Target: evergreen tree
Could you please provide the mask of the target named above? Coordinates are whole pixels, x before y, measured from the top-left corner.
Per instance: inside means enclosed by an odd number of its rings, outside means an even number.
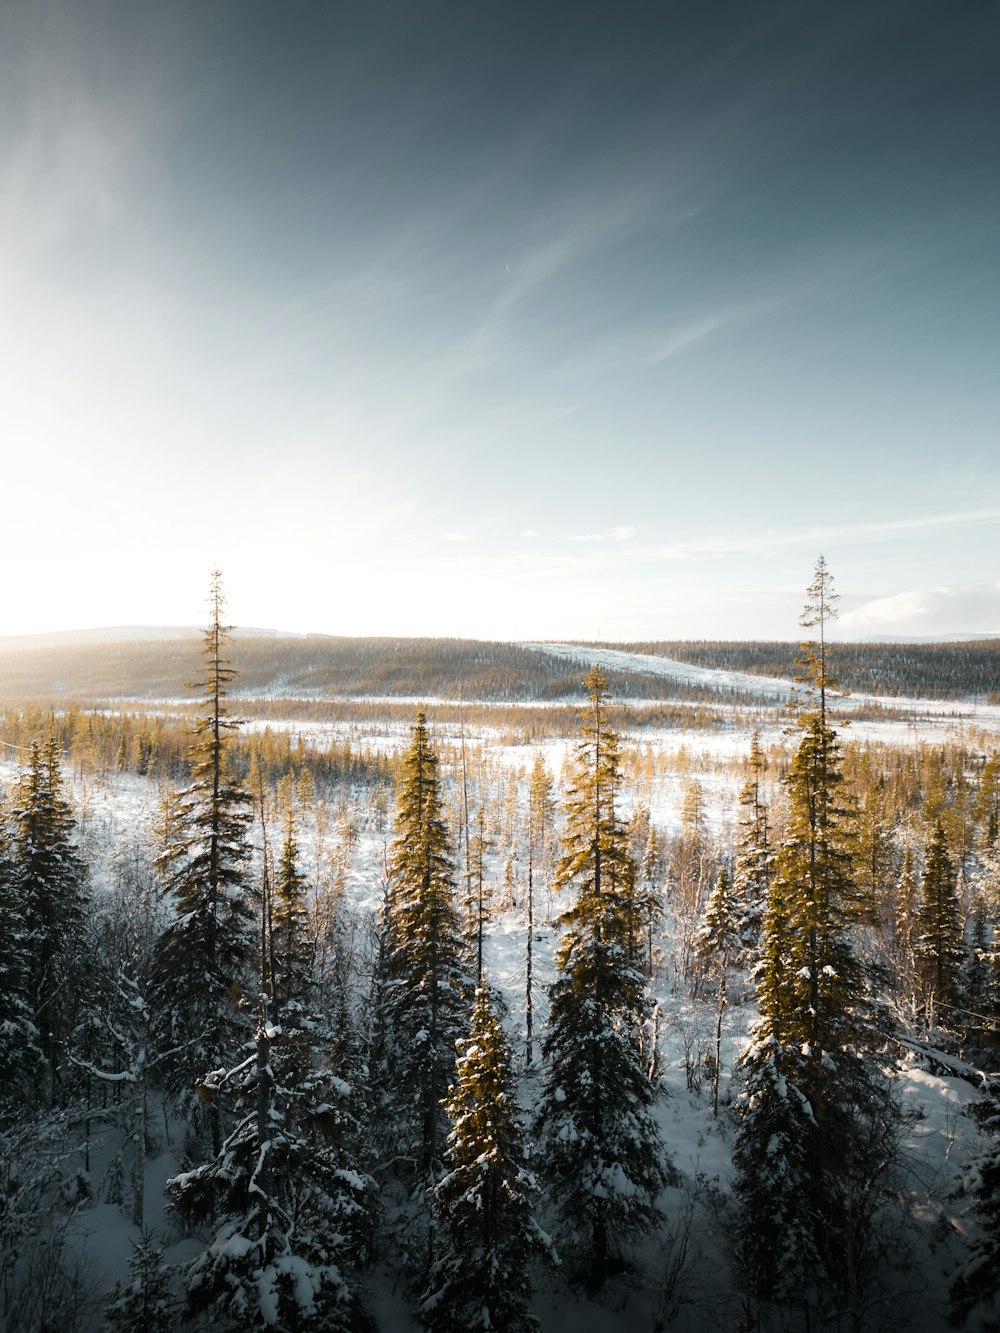
[[[921,888],[922,895],[917,914],[917,933],[916,955],[927,1020],[932,1024],[939,1009],[943,1009],[942,1017],[946,1026],[955,1021],[954,1009],[959,999],[959,981],[965,954],[961,910],[956,890],[956,875],[942,824],[938,820],[928,847]]]
[[[915,980],[915,955],[913,935],[913,927],[919,895],[919,886],[915,856],[912,847],[908,846],[904,850],[902,864],[898,879],[894,887],[892,929],[892,957],[896,974],[897,988],[906,995],[913,995]]]
[[[901,861],[891,821],[888,814],[884,778],[879,773],[867,782],[857,815],[857,835],[855,853],[856,905],[858,920],[890,931],[893,891],[900,871]]]
[[[250,798],[233,769],[229,740],[239,724],[229,713],[224,699],[236,673],[223,654],[229,627],[223,624],[224,599],[219,571],[213,573],[210,591],[211,623],[204,633],[199,686],[205,708],[196,725],[190,750],[191,782],[171,803],[166,819],[166,844],[157,866],[177,913],[161,938],[151,986],[151,1002],[158,1048],[166,1053],[160,1066],[166,1087],[192,1110],[194,1081],[210,1070],[228,1067],[242,1035],[236,1004],[248,984],[254,953],[253,914],[248,883]],[[222,1129],[217,1103],[211,1102],[208,1116],[214,1154],[222,1148]]]
[[[656,1195],[674,1177],[649,1108],[655,1094],[643,1067],[640,1042],[650,1007],[640,956],[641,933],[636,904],[635,866],[628,851],[626,831],[614,806],[621,780],[618,738],[607,721],[607,685],[596,667],[585,682],[590,701],[576,753],[573,779],[565,800],[566,828],[555,880],[558,890],[575,889],[577,901],[558,918],[564,932],[556,957],[557,977],[550,991],[550,1026],[543,1045],[546,1069],[539,1121],[548,1176],[564,1226],[595,1289],[609,1276],[618,1245],[657,1220]]]
[[[995,1026],[998,1015],[998,996],[995,967],[995,929],[990,920],[989,906],[984,894],[977,892],[970,915],[970,938],[961,977],[961,990],[966,1013],[966,1033],[975,1046],[980,1046],[986,1033]]]
[[[30,1104],[33,1100],[41,1068],[41,1052],[38,1045],[38,1031],[33,1020],[29,988],[31,965],[28,930],[14,866],[10,853],[6,822],[0,817],[0,960],[0,1088],[0,1120],[17,1105]]]
[[[230,1099],[238,1112],[235,1126],[212,1161],[167,1182],[172,1206],[191,1225],[212,1221],[215,1237],[187,1269],[186,1315],[211,1314],[213,1324],[240,1331],[276,1327],[302,1333],[354,1333],[369,1326],[348,1277],[347,1266],[355,1262],[372,1183],[353,1167],[344,1133],[353,1091],[326,1058],[332,1043],[327,1025],[311,1006],[310,939],[299,927],[304,921],[304,881],[298,872],[294,830],[286,825],[277,895],[272,893],[266,854],[260,903],[259,1007],[254,1054],[230,1071],[213,1070],[199,1084],[206,1099]]]
[[[479,804],[476,822],[476,832],[472,835],[467,859],[466,892],[465,902],[468,940],[475,962],[477,984],[481,984],[483,975],[483,954],[487,924],[489,919],[491,892],[486,882],[486,854],[492,849],[485,832],[483,803]]]
[[[736,917],[739,923],[740,946],[733,956],[733,961],[742,966],[756,958],[760,947],[764,914],[773,872],[774,855],[769,839],[767,806],[763,797],[763,779],[766,763],[760,744],[759,733],[755,731],[752,736],[749,760],[749,776],[740,793],[741,814],[739,824],[740,830],[733,875],[733,894],[737,907]]]
[[[533,1065],[534,1035],[535,978],[534,973],[534,938],[536,915],[535,885],[536,867],[544,869],[548,862],[548,844],[553,814],[552,781],[540,752],[536,754],[529,779],[527,832],[526,959],[525,994],[526,1033],[525,1040],[525,1063],[529,1068]]]
[[[897,1117],[876,1057],[882,1038],[849,933],[856,916],[850,821],[840,795],[842,779],[839,745],[825,715],[826,674],[823,623],[835,601],[830,577],[820,559],[802,624],[820,626],[819,645],[807,654],[821,707],[802,719],[804,734],[787,779],[790,805],[786,839],[778,855],[765,921],[762,958],[757,977],[760,1020],[742,1060],[746,1074],[736,1149],[736,1191],[742,1205],[741,1250],[755,1294],[762,1300],[794,1301],[805,1306],[807,1325],[825,1291],[835,1290],[857,1316],[871,1237],[870,1210],[892,1158]]]
[[[988,848],[994,846],[1000,839],[1000,752],[994,751],[984,765],[974,805],[974,817],[980,832],[982,844]]]
[[[157,1244],[154,1233],[143,1229],[139,1242],[132,1242],[128,1281],[117,1283],[105,1312],[106,1327],[116,1333],[171,1333],[177,1326],[177,1303],[172,1293],[169,1275],[163,1263],[163,1252]]]
[[[399,1155],[412,1154],[421,1178],[439,1172],[447,1131],[441,1103],[454,1069],[455,1041],[462,1035],[469,982],[467,959],[455,905],[455,880],[442,807],[437,756],[431,747],[424,713],[418,713],[410,745],[401,761],[395,838],[391,847],[380,982],[384,1037],[380,1053],[381,1075],[392,1101],[394,1137]]]
[[[703,921],[696,938],[699,955],[717,977],[717,990],[714,1063],[712,1084],[714,1117],[718,1115],[722,1028],[726,1006],[729,975],[733,963],[742,953],[745,934],[741,903],[737,896],[727,867],[722,865],[716,886],[709,898]]]
[[[548,1249],[548,1241],[533,1218],[532,1203],[537,1188],[527,1164],[514,1087],[510,1049],[488,987],[478,987],[467,1039],[459,1041],[456,1076],[444,1104],[453,1127],[448,1139],[447,1174],[434,1186],[431,1197],[441,1243],[418,1312],[432,1333],[465,1333],[469,1330],[502,1330],[506,1333],[530,1333],[538,1325],[527,1309],[530,1293],[528,1266],[535,1253]]]
[[[992,1136],[992,1143],[983,1154],[970,1163],[963,1184],[973,1202],[973,1211],[981,1229],[971,1242],[969,1257],[953,1277],[951,1288],[951,1311],[953,1324],[964,1324],[973,1311],[978,1311],[980,1318],[977,1327],[985,1333],[995,1333],[1000,1327],[1000,1288],[996,1279],[1000,1266],[1000,1094],[994,1077],[992,1087],[977,1116],[986,1132]]]
[[[27,1000],[42,1052],[40,1099],[49,1107],[60,1101],[65,1090],[67,1037],[74,1026],[85,977],[85,959],[80,944],[86,904],[86,868],[75,845],[75,823],[70,805],[63,795],[58,743],[53,733],[44,747],[33,741],[27,763],[14,792],[12,847],[14,866],[15,927],[20,937],[17,949],[27,948]]]

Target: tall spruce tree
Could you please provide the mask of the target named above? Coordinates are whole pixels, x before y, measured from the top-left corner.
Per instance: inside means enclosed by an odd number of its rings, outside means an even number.
[[[0,1121],[9,1113],[34,1101],[41,1068],[41,1054],[30,999],[31,956],[27,923],[10,850],[6,821],[0,816],[0,959],[0,1100]]]
[[[759,732],[752,734],[748,778],[740,793],[739,837],[733,874],[733,891],[739,923],[740,946],[732,961],[744,967],[755,960],[759,954],[765,909],[773,873],[774,854],[769,837],[767,804],[764,799],[763,783],[766,761],[760,743]]]
[[[244,1033],[238,1014],[238,1000],[251,982],[255,954],[254,913],[249,881],[251,801],[234,768],[230,742],[239,725],[226,707],[226,696],[236,672],[224,654],[229,627],[223,623],[224,601],[220,571],[213,571],[209,595],[210,623],[203,636],[202,665],[197,686],[203,698],[203,712],[196,724],[189,754],[192,781],[170,803],[165,822],[166,842],[157,867],[165,889],[174,903],[176,915],[160,939],[150,990],[150,1002],[158,1048],[164,1052],[160,1067],[166,1088],[193,1112],[195,1081],[213,1069],[228,1068]],[[222,1127],[216,1101],[207,1109],[213,1154],[222,1148]]]
[[[467,1038],[459,1041],[456,1076],[444,1104],[452,1125],[448,1141],[447,1174],[432,1188],[433,1209],[440,1239],[438,1252],[418,1312],[432,1333],[463,1333],[476,1329],[529,1333],[538,1325],[527,1309],[530,1292],[528,1266],[535,1255],[549,1250],[549,1242],[533,1217],[532,1204],[538,1189],[528,1167],[514,1085],[511,1052],[489,987],[478,987]]]
[[[442,1166],[448,1122],[440,1106],[455,1068],[455,1042],[464,1032],[467,997],[471,988],[467,950],[462,938],[455,900],[455,878],[442,804],[437,756],[431,746],[425,716],[419,712],[409,746],[402,758],[397,794],[396,834],[390,851],[379,982],[383,1031],[378,1055],[380,1080],[389,1093],[393,1137],[399,1157],[412,1157],[418,1179],[436,1178]]]
[[[832,1290],[859,1319],[871,1231],[870,1210],[893,1157],[897,1117],[876,1055],[882,1042],[850,933],[856,914],[850,819],[840,795],[842,779],[839,745],[826,716],[825,622],[836,603],[828,570],[820,558],[802,623],[821,631],[806,655],[820,707],[802,718],[804,734],[787,779],[789,811],[786,839],[778,854],[766,913],[758,989],[760,1019],[742,1059],[746,1077],[734,1158],[737,1169],[736,1192],[742,1206],[741,1251],[755,1297],[801,1306],[807,1327]]]
[[[918,971],[928,1024],[941,1021],[947,1028],[956,1021],[955,1007],[958,1003],[961,971],[965,956],[961,910],[957,893],[955,868],[949,852],[944,829],[940,820],[936,824],[927,850],[916,922],[917,933],[916,954]]]
[[[279,1328],[300,1333],[354,1333],[370,1327],[348,1274],[356,1261],[373,1182],[355,1169],[346,1129],[353,1091],[331,1064],[337,1044],[329,1023],[312,1002],[312,943],[305,929],[304,880],[298,870],[294,828],[288,819],[277,881],[272,887],[268,856],[264,856],[259,904],[258,1009],[253,1054],[229,1071],[214,1070],[201,1083],[203,1094],[214,1102],[225,1099],[233,1106],[235,1125],[212,1160],[167,1182],[171,1205],[190,1225],[211,1222],[215,1236],[189,1266],[186,1277],[186,1315],[210,1314],[213,1326],[236,1331]]]
[[[554,884],[561,891],[575,891],[576,901],[558,919],[564,931],[556,957],[557,977],[550,990],[550,1025],[542,1046],[546,1067],[538,1120],[550,1189],[580,1270],[594,1289],[603,1284],[630,1237],[656,1223],[656,1195],[675,1177],[650,1110],[655,1092],[643,1066],[641,1039],[651,1009],[641,958],[642,929],[637,908],[636,870],[615,804],[622,780],[618,737],[609,724],[607,682],[596,666],[585,683],[589,699],[565,804],[566,827]]]
[[[64,796],[57,739],[52,733],[44,746],[32,742],[27,766],[15,787],[12,815],[12,834],[14,921],[19,916],[20,943],[27,955],[27,1001],[42,1055],[38,1096],[44,1105],[53,1106],[63,1098],[66,1080],[66,1041],[75,1023],[85,980],[85,960],[80,946],[87,896],[87,871],[76,845],[75,820],[69,803]]]

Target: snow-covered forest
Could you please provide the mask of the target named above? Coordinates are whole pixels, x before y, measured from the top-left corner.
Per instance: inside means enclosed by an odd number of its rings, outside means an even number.
[[[806,596],[796,682],[774,672],[795,650],[763,644],[760,664],[730,643],[669,655],[666,645],[520,644],[486,662],[459,641],[420,648],[425,674],[382,641],[365,648],[372,684],[342,656],[334,685],[312,659],[300,678],[260,647],[239,672],[218,575],[202,642],[149,641],[128,651],[129,698],[108,688],[116,647],[87,649],[85,680],[44,696],[5,691],[0,899],[0,1326],[8,1330],[508,1330],[926,1330],[1000,1327],[996,1272],[1000,1239],[1000,716],[992,650],[899,652],[881,676],[876,646],[829,645],[837,595],[822,557]],[[173,693],[176,672],[197,680],[187,703]],[[843,693],[838,661],[864,693]]]

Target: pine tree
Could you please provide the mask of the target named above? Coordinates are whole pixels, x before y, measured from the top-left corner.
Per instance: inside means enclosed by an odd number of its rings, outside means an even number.
[[[223,622],[224,599],[219,571],[213,573],[210,591],[211,623],[204,633],[199,686],[205,708],[196,725],[190,750],[191,782],[171,803],[166,824],[167,842],[157,867],[177,913],[160,942],[150,995],[158,1048],[165,1053],[161,1067],[166,1088],[192,1111],[194,1081],[210,1070],[228,1067],[242,1035],[236,1004],[250,979],[254,948],[253,913],[248,882],[250,797],[234,771],[229,741],[239,724],[229,713],[224,699],[236,673],[223,654],[229,629]],[[222,1128],[216,1103],[210,1103],[208,1117],[214,1154],[222,1148]]]
[[[212,1325],[240,1330],[282,1328],[301,1333],[355,1333],[368,1325],[346,1271],[355,1260],[373,1183],[354,1168],[343,1132],[353,1091],[326,1058],[333,1043],[328,1027],[311,1004],[310,941],[304,931],[304,882],[298,871],[294,829],[286,826],[277,894],[271,890],[266,840],[260,908],[258,1017],[253,1055],[229,1071],[214,1070],[201,1081],[201,1093],[214,1102],[226,1097],[238,1111],[235,1126],[211,1161],[167,1182],[172,1207],[191,1225],[212,1221],[215,1237],[187,1269],[186,1315],[211,1314]]]
[[[956,889],[956,875],[942,824],[937,821],[927,851],[916,924],[918,935],[916,950],[918,970],[928,1023],[934,1023],[938,1009],[946,1026],[955,1020],[954,1009],[958,1002],[960,973],[965,957],[961,911]]]
[[[79,946],[87,898],[86,887],[87,871],[75,844],[75,823],[70,805],[63,795],[58,743],[53,733],[44,747],[32,742],[28,763],[17,784],[14,795],[12,849],[14,864],[14,894],[28,955],[27,998],[43,1057],[39,1095],[44,1104],[51,1106],[62,1100],[66,1076],[65,1048],[84,985],[85,961]]]
[[[13,862],[10,853],[6,822],[0,817],[0,960],[0,1089],[0,1122],[5,1113],[32,1102],[41,1069],[41,1054],[29,996],[31,961],[27,926]]]
[[[763,798],[762,781],[766,765],[758,733],[752,735],[749,762],[749,776],[740,793],[741,816],[739,824],[740,832],[733,875],[733,894],[738,906],[737,916],[740,923],[740,947],[734,957],[736,964],[744,966],[755,959],[759,951],[765,909],[773,873],[774,854],[770,845],[767,806]]]
[[[743,952],[744,928],[742,905],[735,892],[728,868],[723,864],[714,890],[710,896],[696,942],[699,956],[717,976],[717,990],[714,1063],[712,1084],[714,1117],[718,1115],[722,1028],[727,1001],[727,994],[730,969]]]
[[[526,1029],[525,1034],[525,1062],[528,1069],[533,1065],[534,1037],[535,978],[534,973],[534,937],[536,917],[536,867],[543,868],[548,864],[548,842],[553,814],[552,781],[540,752],[536,754],[529,779],[527,832],[526,957],[525,998]]]
[[[538,1325],[527,1309],[530,1293],[528,1266],[535,1254],[549,1249],[548,1240],[533,1218],[532,1205],[537,1188],[528,1167],[513,1081],[511,1052],[488,987],[478,987],[467,1039],[459,1040],[456,1076],[444,1104],[452,1125],[448,1141],[447,1174],[432,1188],[433,1210],[441,1241],[418,1312],[432,1333],[464,1333],[468,1330],[502,1330],[506,1333],[530,1333]]]
[[[129,1280],[116,1284],[105,1312],[107,1328],[122,1333],[171,1333],[177,1326],[177,1303],[172,1293],[169,1275],[163,1263],[163,1253],[156,1242],[155,1233],[143,1229],[140,1240],[132,1243],[133,1252],[129,1262]]]
[[[1000,839],[1000,752],[994,751],[984,765],[974,807],[974,816],[979,829],[982,843],[987,848],[994,846]]]
[[[472,836],[467,858],[466,893],[464,902],[469,943],[475,962],[477,985],[482,983],[485,936],[490,913],[491,892],[486,880],[486,856],[491,847],[485,833],[484,810],[481,802],[477,813],[476,832]]]
[[[650,1111],[654,1091],[643,1067],[640,1043],[650,1004],[640,961],[641,928],[636,905],[635,866],[628,851],[626,831],[614,807],[621,780],[618,738],[607,721],[607,684],[596,667],[585,682],[590,700],[575,758],[575,773],[565,801],[566,828],[555,880],[558,890],[575,889],[577,901],[558,918],[564,932],[556,957],[557,977],[550,991],[550,1026],[543,1045],[546,1069],[539,1121],[548,1176],[564,1229],[593,1288],[599,1287],[611,1272],[618,1245],[657,1220],[656,1196],[674,1177]]]
[[[897,987],[903,994],[912,995],[914,986],[915,960],[913,926],[919,894],[919,888],[916,861],[912,847],[907,846],[904,851],[901,869],[893,892],[892,929],[892,955],[896,976]]]
[[[978,1109],[978,1118],[983,1128],[993,1139],[985,1152],[970,1163],[963,1182],[965,1189],[972,1199],[974,1214],[981,1228],[971,1243],[969,1257],[954,1275],[950,1291],[952,1323],[965,1324],[973,1310],[979,1313],[978,1328],[986,1333],[994,1333],[1000,1326],[1000,1287],[997,1282],[997,1274],[1000,1269],[1000,1093],[995,1077],[990,1093]]]
[[[961,988],[963,1003],[966,1010],[966,1030],[969,1040],[976,1046],[981,1045],[985,1033],[995,1026],[998,1015],[998,996],[994,966],[995,931],[990,919],[989,905],[983,893],[976,893],[970,913],[969,944],[961,977]]]
[[[858,817],[858,833],[856,855],[857,881],[857,896],[860,916],[880,924],[891,907],[892,895],[901,867],[901,859],[886,805],[885,780],[879,775],[866,785]]]
[[[778,854],[765,920],[762,958],[757,977],[760,1020],[742,1060],[746,1075],[734,1161],[737,1167],[736,1193],[742,1204],[741,1249],[753,1290],[760,1300],[793,1301],[813,1310],[824,1288],[838,1292],[853,1313],[858,1311],[871,1232],[869,1212],[892,1158],[897,1117],[876,1057],[882,1039],[850,935],[856,912],[850,820],[840,795],[842,777],[838,738],[826,722],[825,691],[831,683],[826,673],[824,621],[835,602],[830,576],[820,558],[802,624],[820,626],[819,644],[807,656],[821,707],[802,719],[804,734],[787,779],[790,806],[786,839]]]
[[[455,879],[442,809],[437,756],[431,747],[424,714],[418,712],[410,746],[402,758],[395,837],[391,848],[380,985],[385,1037],[380,1055],[382,1079],[390,1091],[394,1116],[393,1133],[399,1155],[413,1155],[420,1179],[439,1172],[447,1131],[441,1102],[454,1069],[455,1040],[464,1032],[466,996],[469,989],[468,963],[455,905]]]

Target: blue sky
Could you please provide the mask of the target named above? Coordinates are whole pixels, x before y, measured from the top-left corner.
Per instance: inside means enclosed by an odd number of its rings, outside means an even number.
[[[319,632],[585,638],[795,637],[803,590],[822,550],[841,590],[843,636],[1000,631],[1000,374],[1000,9],[925,3],[532,5],[507,3],[19,3],[0,16],[0,421],[7,501],[0,535],[8,579],[0,632],[199,620],[210,568],[222,566],[235,622]]]

